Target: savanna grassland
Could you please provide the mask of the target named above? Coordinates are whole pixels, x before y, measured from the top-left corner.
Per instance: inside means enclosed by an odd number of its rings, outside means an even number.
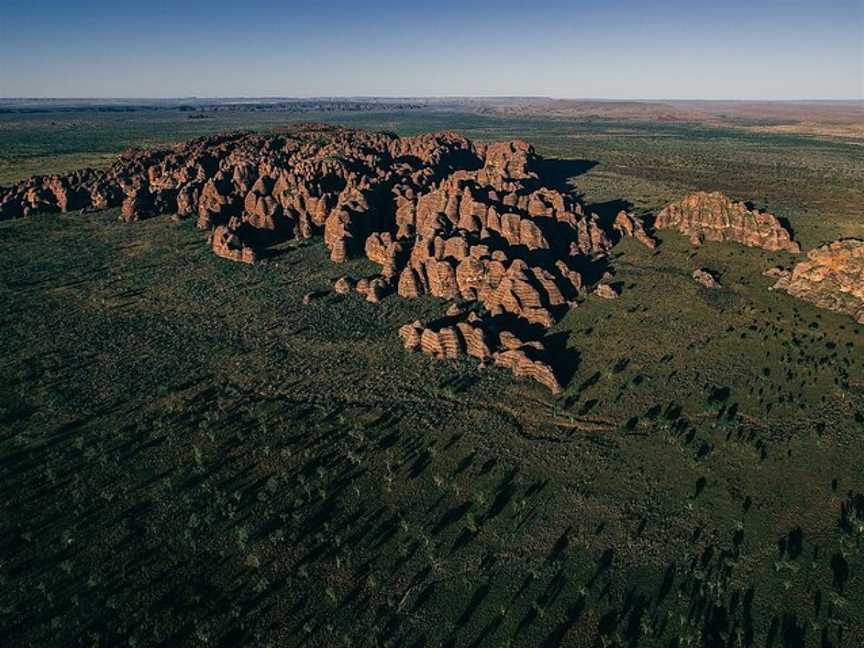
[[[835,647],[864,645],[864,326],[772,290],[762,271],[794,257],[726,243],[708,243],[695,251],[681,235],[663,231],[655,253],[628,239],[614,248],[612,263],[623,292],[614,302],[590,297],[548,333],[565,389],[561,397],[468,359],[446,363],[403,351],[396,331],[402,323],[439,316],[442,303],[389,296],[377,305],[334,293],[303,305],[304,293],[329,288],[336,276],[376,271],[366,259],[335,267],[320,239],[282,245],[275,256],[253,267],[214,258],[191,223],[160,217],[129,226],[112,211],[48,215],[0,223],[0,642],[10,646],[514,646]],[[544,156],[559,158],[557,186],[570,185],[603,218],[625,207],[647,216],[693,189],[719,190],[785,217],[805,250],[833,238],[862,234],[863,149],[855,142],[682,123],[506,117],[440,111],[286,115],[272,112],[214,113],[204,120],[169,111],[120,113],[74,112],[0,115],[0,184],[26,176],[108,164],[124,145],[159,145],[233,128],[272,130],[290,120],[319,120],[409,134],[450,128],[480,141],[524,137]],[[689,277],[700,265],[715,270],[724,288],[706,290]]]

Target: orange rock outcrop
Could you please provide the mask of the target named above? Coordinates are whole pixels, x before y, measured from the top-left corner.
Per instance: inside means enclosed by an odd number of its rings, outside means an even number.
[[[801,252],[799,244],[793,240],[790,233],[772,213],[751,209],[744,202],[734,202],[721,193],[696,192],[665,207],[657,216],[654,225],[657,229],[675,229],[688,236],[695,246],[705,241],[734,241],[747,246],[758,247],[771,251]]]

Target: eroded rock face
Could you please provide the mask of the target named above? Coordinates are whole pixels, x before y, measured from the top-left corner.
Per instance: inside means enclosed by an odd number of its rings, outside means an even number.
[[[783,271],[775,269],[771,275],[779,278],[773,288],[783,290],[798,298],[812,303],[822,308],[849,314],[860,323],[864,325],[864,240],[854,239],[841,239],[808,251],[807,259],[796,264],[791,271]]]
[[[654,224],[657,229],[674,229],[690,237],[691,242],[697,246],[706,241],[732,241],[753,247],[758,247],[771,251],[801,252],[799,244],[792,240],[790,233],[773,214],[748,208],[744,202],[734,202],[721,193],[696,192],[666,207],[658,214]]]

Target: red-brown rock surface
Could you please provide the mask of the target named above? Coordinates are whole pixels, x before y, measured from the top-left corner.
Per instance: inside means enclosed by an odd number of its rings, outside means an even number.
[[[601,283],[596,286],[594,290],[594,294],[601,298],[609,300],[613,300],[617,298],[619,294],[618,290],[610,284],[606,283]]]
[[[657,245],[657,241],[646,232],[644,224],[642,220],[634,214],[621,210],[617,215],[612,228],[622,237],[630,237],[634,238],[651,250],[655,249]]]
[[[744,202],[734,202],[721,193],[696,192],[664,208],[657,216],[654,225],[657,229],[675,229],[688,236],[695,246],[705,241],[732,241],[753,247],[758,247],[771,251],[784,250],[791,253],[800,253],[800,246],[793,240],[789,232],[772,213],[749,209]]]
[[[345,276],[346,277],[341,277],[334,282],[334,291],[338,294],[348,294],[354,290],[356,283],[353,278]]]
[[[549,389],[554,394],[561,393],[561,387],[552,369],[546,362],[532,357],[536,351],[535,347],[529,347],[500,352],[494,357],[496,366],[509,368],[516,376],[532,378]]]
[[[773,273],[780,278],[772,288],[783,290],[798,298],[812,303],[822,308],[849,314],[860,323],[864,325],[864,240],[852,239],[841,239],[808,251],[807,259],[796,264],[791,271]]]
[[[249,246],[243,244],[241,239],[225,225],[218,225],[211,234],[211,248],[214,254],[220,257],[253,265],[256,261],[256,255],[254,249]]]

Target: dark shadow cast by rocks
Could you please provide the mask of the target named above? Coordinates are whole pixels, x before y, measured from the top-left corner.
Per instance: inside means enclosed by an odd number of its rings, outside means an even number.
[[[626,200],[618,199],[595,203],[585,203],[585,212],[589,214],[593,213],[597,215],[599,219],[599,224],[602,229],[608,233],[614,234],[612,225],[618,213],[623,210],[628,212],[632,210],[633,204]]]
[[[497,334],[500,331],[507,331],[512,333],[524,341],[537,340],[541,339],[546,330],[541,324],[535,324],[528,321],[511,313],[502,313],[488,318],[491,331]]]
[[[777,219],[781,226],[786,229],[789,233],[790,237],[793,241],[798,239],[793,228],[790,221],[786,217],[782,217],[778,216]]]
[[[569,333],[561,332],[545,336],[542,341],[547,351],[549,362],[560,384],[564,386],[569,385],[581,362],[581,355],[577,349],[568,347]]]
[[[582,159],[572,159],[544,158],[535,164],[534,170],[538,173],[541,186],[564,193],[569,193],[573,191],[574,187],[570,180],[586,173],[599,164],[598,161]]]
[[[580,273],[584,284],[589,286],[598,283],[605,274],[613,270],[610,260],[608,256],[600,256],[590,257],[585,256],[571,258],[570,268]]]

